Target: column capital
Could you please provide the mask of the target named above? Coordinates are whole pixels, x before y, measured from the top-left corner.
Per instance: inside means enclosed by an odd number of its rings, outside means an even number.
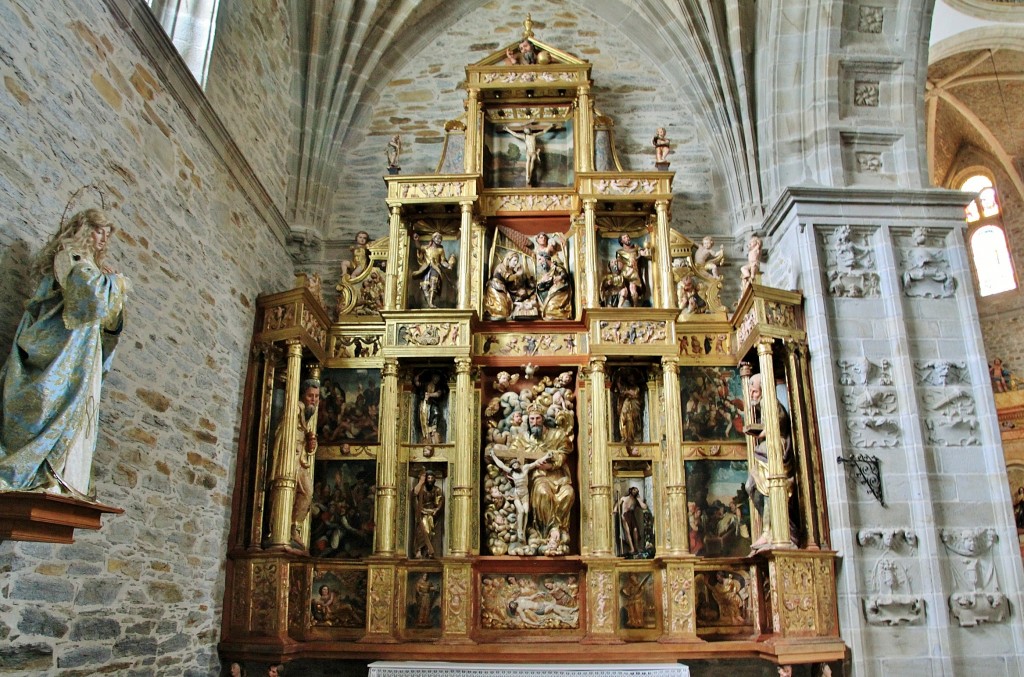
[[[592,374],[597,373],[604,373],[607,362],[607,357],[602,355],[603,356],[592,356],[588,363],[587,371]]]
[[[775,338],[762,336],[758,338],[757,343],[756,341],[758,355],[770,355],[773,353],[774,339]]]
[[[382,375],[384,376],[397,377],[399,364],[397,358],[385,358],[382,370]]]
[[[457,357],[455,360],[456,374],[470,374],[472,367],[472,360],[467,357]]]
[[[679,369],[679,358],[676,356],[663,356],[661,359],[661,365],[663,370],[667,372],[678,373]]]

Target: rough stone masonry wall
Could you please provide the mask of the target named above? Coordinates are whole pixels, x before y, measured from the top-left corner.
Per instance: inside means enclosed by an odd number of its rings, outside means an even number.
[[[377,238],[386,234],[388,215],[384,201],[385,147],[390,136],[400,132],[403,141],[402,174],[433,174],[440,158],[445,122],[463,115],[465,66],[476,62],[498,49],[521,39],[525,17],[531,12],[537,40],[592,62],[593,98],[598,111],[614,118],[616,147],[625,170],[654,171],[654,151],[651,140],[657,127],[666,127],[673,146],[671,169],[676,172],[674,187],[673,226],[688,236],[708,232],[729,235],[731,225],[713,217],[712,157],[700,134],[685,93],[672,90],[661,70],[685,66],[654,63],[619,30],[578,3],[564,2],[556,4],[537,1],[500,2],[495,0],[480,7],[425,44],[425,48],[408,61],[384,87],[366,122],[366,135],[362,142],[343,152],[343,166],[329,236],[348,242],[359,229]]]
[[[296,76],[289,27],[289,14],[285,1],[220,0],[216,33],[206,89],[207,96],[278,208],[283,212],[287,202],[288,165],[284,158],[290,157],[295,127],[292,117],[292,86]]]
[[[125,330],[100,402],[101,432],[94,465],[94,484],[99,500],[125,509],[124,515],[105,517],[101,532],[77,532],[75,545],[0,543],[0,673],[82,675],[211,675],[220,670],[215,650],[219,636],[225,551],[241,395],[256,295],[288,287],[293,265],[188,114],[165,89],[153,66],[99,0],[10,0],[0,4],[0,191],[0,348],[6,356],[27,288],[28,261],[55,230],[70,193],[87,182],[105,183],[119,230],[112,246],[113,260],[134,281]]]

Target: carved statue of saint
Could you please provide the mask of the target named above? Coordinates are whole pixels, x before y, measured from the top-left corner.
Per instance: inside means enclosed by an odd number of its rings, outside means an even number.
[[[619,245],[614,258],[609,265],[609,271],[602,280],[603,305],[614,307],[637,307],[645,300],[647,288],[643,280],[641,269],[644,262],[650,255],[649,249],[634,244],[628,234],[621,234],[618,240]]]
[[[634,370],[626,368],[616,372],[613,387],[616,403],[619,440],[629,446],[643,437],[643,398],[644,394],[643,387],[639,374]]]
[[[436,476],[433,470],[424,470],[419,479],[413,491],[413,498],[415,509],[415,526],[413,548],[413,556],[417,558],[436,558],[438,545],[436,542],[444,506],[444,497],[442,488],[436,482]]]
[[[443,407],[448,394],[447,384],[443,380],[440,372],[431,370],[417,375],[414,382],[417,389],[418,401],[418,420],[420,428],[420,441],[426,444],[441,444],[445,442]]]
[[[297,426],[294,449],[286,448],[288,416],[283,417],[275,433],[273,452],[273,481],[289,479],[288,467],[294,467],[295,493],[290,513],[291,537],[294,547],[305,548],[302,538],[302,528],[311,506],[313,493],[312,480],[312,468],[318,446],[316,432],[320,393],[320,382],[315,379],[306,379],[300,386],[300,400],[294,421]],[[294,456],[295,465],[291,466],[290,454]]]
[[[770,504],[768,498],[768,481],[769,475],[766,431],[760,426],[748,426],[747,433],[756,437],[753,462],[750,466],[746,487],[747,492],[752,496],[755,509],[760,516],[761,527],[760,535],[751,545],[752,551],[759,551],[771,545],[771,527],[773,516],[770,511]],[[791,500],[794,496],[795,473],[790,418],[784,406],[779,402],[778,407],[779,425],[782,449],[783,471],[786,477],[787,494]],[[762,394],[762,376],[754,373],[749,382],[750,405],[755,417],[760,410]],[[796,541],[796,507],[790,503],[790,537]]]
[[[454,254],[446,258],[442,236],[439,232],[435,232],[428,243],[424,246],[417,248],[417,261],[420,267],[411,273],[412,277],[421,279],[419,286],[424,296],[427,308],[437,308],[436,301],[441,292],[444,281],[450,277],[450,272],[455,266],[457,258]],[[419,234],[413,233],[413,240],[418,246],[419,240]]]
[[[386,157],[388,162],[387,169],[400,169],[399,161],[402,149],[402,144],[400,134],[394,134],[388,142],[386,149]]]
[[[100,391],[103,376],[109,369],[122,327],[124,303],[131,286],[129,280],[104,261],[114,227],[105,212],[90,208],[74,215],[45,246],[31,269],[38,281],[35,293],[28,301],[8,359],[0,371],[0,491],[37,490],[70,495],[81,500],[88,500],[92,461],[98,432]]]
[[[542,318],[546,320],[563,319],[571,318],[573,313],[572,296],[572,286],[569,274],[560,258],[539,257],[537,262],[538,272],[537,291],[541,302],[540,313]]]

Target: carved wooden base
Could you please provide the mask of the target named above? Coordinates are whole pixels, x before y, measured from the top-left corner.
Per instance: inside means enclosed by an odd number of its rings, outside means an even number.
[[[122,509],[97,503],[83,501],[60,495],[32,492],[9,492],[0,494],[0,540],[29,541],[70,544],[74,541],[74,529],[86,529],[97,530],[101,528],[101,518],[103,514],[123,514]]]

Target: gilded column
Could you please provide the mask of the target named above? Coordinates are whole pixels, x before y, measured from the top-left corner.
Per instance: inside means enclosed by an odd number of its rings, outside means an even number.
[[[788,495],[788,478],[784,467],[783,450],[779,412],[780,407],[775,388],[773,348],[773,338],[762,338],[757,342],[762,387],[760,407],[767,449],[768,473],[767,481],[769,493],[767,499],[768,503],[770,535],[773,548],[791,548],[789,522]]]
[[[291,521],[297,481],[298,457],[295,452],[298,440],[299,391],[301,378],[302,346],[299,340],[293,339],[286,342],[287,350],[287,365],[284,410],[274,438],[271,484],[271,503],[269,547],[284,547],[289,545],[291,537]]]
[[[380,426],[380,444],[377,460],[377,472],[376,476],[377,488],[375,513],[374,556],[395,556],[395,537],[398,519],[396,514],[398,473],[397,452],[398,446],[397,425],[385,425]],[[396,358],[386,358],[382,370],[382,382],[380,400],[380,415],[382,421],[397,421],[399,407],[398,396],[398,364]]]
[[[614,552],[612,548],[612,530],[611,515],[613,511],[611,492],[611,458],[608,442],[608,424],[610,417],[607,397],[605,368],[607,359],[603,356],[591,357],[589,365],[591,412],[591,440],[590,493],[592,529],[592,540],[590,551],[593,556],[613,556]]]
[[[461,212],[460,235],[460,249],[458,265],[458,309],[470,309],[470,287],[472,283],[470,269],[472,242],[472,214],[473,202],[464,200],[460,205]]]
[[[580,86],[577,93],[578,120],[579,140],[578,147],[579,159],[578,166],[580,172],[594,172],[593,125],[593,110],[589,82]]]
[[[478,160],[480,153],[480,114],[479,89],[470,86],[467,90],[466,105],[467,118],[466,139],[466,146],[464,152],[464,168],[466,174],[474,174],[479,171]]]
[[[584,199],[583,203],[584,213],[584,241],[586,270],[584,294],[585,298],[585,307],[599,307],[598,294],[598,249],[596,225],[596,199]]]
[[[664,444],[666,475],[667,512],[669,521],[668,530],[670,537],[669,556],[686,556],[690,554],[688,547],[689,543],[686,484],[685,479],[685,467],[682,455],[681,403],[679,373],[679,361],[677,357],[663,357],[661,363],[662,367]]]
[[[821,484],[821,471],[816,444],[815,419],[809,394],[811,390],[808,375],[809,368],[806,341],[788,341],[787,380],[789,384],[791,408],[790,415],[798,475],[796,480],[799,493],[801,519],[806,533],[806,548],[817,549],[827,544],[825,509],[824,493]]]
[[[384,310],[394,310],[398,308],[397,296],[399,288],[399,271],[403,268],[398,264],[400,260],[400,237],[404,237],[404,230],[401,223],[401,206],[395,205],[390,208],[388,264],[386,270],[386,284],[384,304]]]
[[[473,496],[472,458],[473,446],[473,393],[471,373],[471,360],[467,358],[456,358],[455,421],[454,430],[458,431],[455,441],[454,456],[451,471],[452,503],[452,536],[450,540],[450,554],[454,557],[465,557],[470,554]]]
[[[657,262],[659,281],[660,307],[665,308],[675,308],[676,304],[673,292],[670,247],[668,208],[669,200],[656,200],[655,205],[657,218],[656,231]]]

